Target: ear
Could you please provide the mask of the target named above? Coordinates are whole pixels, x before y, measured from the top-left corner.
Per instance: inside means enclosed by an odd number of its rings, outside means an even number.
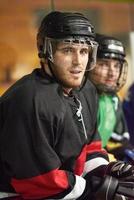
[[[41,62],[44,66],[44,64],[48,64],[48,60],[44,58],[41,58],[40,60],[40,64]]]

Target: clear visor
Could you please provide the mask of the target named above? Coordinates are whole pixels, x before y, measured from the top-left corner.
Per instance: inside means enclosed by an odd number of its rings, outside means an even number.
[[[117,92],[123,87],[126,82],[127,76],[128,67],[128,63],[125,61],[123,62],[119,62],[120,64],[120,69],[116,68],[118,69],[115,68],[115,73],[113,72],[114,73],[109,72],[108,68],[109,67],[103,64],[99,66],[99,68],[97,64],[96,66],[92,72],[90,72],[89,77],[90,80],[96,85],[97,89],[101,92],[107,92],[111,93],[113,92]],[[116,73],[118,74],[118,77],[116,77]],[[116,72],[116,69],[118,71],[119,69],[119,72]],[[103,63],[103,61],[101,62]]]
[[[91,40],[87,37],[76,37],[76,38],[74,37],[62,39],[57,39],[47,38],[46,36],[45,41],[44,50],[44,54],[45,54],[47,59],[50,60],[54,65],[54,55],[60,44],[64,45],[68,45],[74,47],[75,45],[76,49],[78,47],[84,48],[84,46],[88,47],[88,51],[89,57],[87,68],[86,70],[89,71],[93,69],[95,67],[96,63],[96,59],[98,44],[97,42]]]
[[[127,61],[124,61],[122,65],[121,72],[118,80],[117,83],[116,91],[119,91],[125,84],[127,79],[128,69],[128,65]]]

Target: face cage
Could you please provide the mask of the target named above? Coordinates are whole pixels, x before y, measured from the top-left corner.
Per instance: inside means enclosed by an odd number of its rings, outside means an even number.
[[[53,56],[56,50],[57,45],[62,42],[63,43],[71,45],[84,45],[84,44],[88,45],[91,50],[89,52],[89,59],[87,67],[88,68],[84,71],[89,71],[93,69],[96,65],[96,60],[98,44],[97,42],[93,41],[88,38],[81,37],[77,38],[77,39],[73,37],[69,38],[61,39],[54,39],[46,37],[45,39],[44,46],[44,54],[46,58],[54,64],[54,58]]]
[[[128,69],[128,65],[127,61],[123,61],[125,62],[122,62],[122,64],[119,77],[117,81],[116,86],[113,86],[113,87],[103,84],[97,82],[96,77],[95,79],[96,74],[93,70],[91,73],[90,75],[89,73],[89,78],[95,85],[99,92],[111,93],[115,93],[119,91],[125,84],[126,82]]]

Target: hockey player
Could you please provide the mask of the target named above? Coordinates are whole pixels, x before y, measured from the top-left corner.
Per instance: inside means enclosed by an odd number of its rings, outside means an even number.
[[[122,87],[126,83],[127,71],[128,66],[124,56],[126,56],[124,47],[122,43],[117,39],[113,37],[108,36],[99,34],[96,34],[96,40],[99,45],[97,55],[97,62],[96,66],[89,75],[90,78],[95,85],[98,91],[99,97],[98,125],[98,128],[102,139],[103,147],[105,147],[109,153],[113,153],[116,159],[122,160],[126,159],[125,150],[134,148],[130,144],[130,137],[128,132],[127,127],[122,108],[121,102],[117,94],[117,93]]]
[[[0,99],[0,195],[2,198],[27,199],[62,199],[66,200],[98,198],[102,194],[104,200],[112,198],[116,199],[121,196],[118,191],[119,185],[118,179],[126,177],[130,181],[133,177],[133,166],[123,163],[117,162],[109,164],[107,154],[105,150],[101,148],[101,142],[97,133],[96,123],[97,103],[97,97],[95,88],[87,79],[88,71],[92,69],[95,65],[97,44],[94,40],[94,28],[86,17],[81,14],[55,11],[50,13],[43,19],[37,35],[37,43],[41,65],[41,69],[35,69],[31,74],[27,75],[15,83]],[[111,180],[112,176],[117,178]]]

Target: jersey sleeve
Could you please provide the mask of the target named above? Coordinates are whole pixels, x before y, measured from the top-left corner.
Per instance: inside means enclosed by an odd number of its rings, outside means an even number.
[[[108,155],[106,150],[103,148],[102,147],[102,143],[100,139],[98,138],[101,138],[97,135],[100,135],[96,132],[95,136],[94,137],[94,141],[93,139],[92,143],[88,144],[86,149],[87,153],[86,161],[85,164],[84,169],[83,176],[86,176],[88,174],[94,174],[98,175],[101,168],[105,168],[103,167],[109,164],[109,162]]]

